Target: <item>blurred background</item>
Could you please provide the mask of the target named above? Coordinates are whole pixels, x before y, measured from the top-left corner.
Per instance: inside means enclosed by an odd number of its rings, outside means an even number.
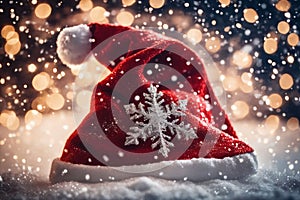
[[[155,27],[162,30],[178,31],[192,42],[203,46],[211,56],[221,74],[219,78],[222,86],[216,93],[227,96],[225,108],[242,138],[254,146],[260,156],[261,166],[275,166],[280,170],[299,174],[299,157],[300,81],[300,45],[299,41],[300,9],[298,0],[239,1],[235,0],[192,1],[172,0],[70,0],[66,1],[20,0],[12,1],[0,1],[0,60],[0,164],[3,170],[10,171],[14,168],[38,172],[44,167],[48,169],[54,155],[59,155],[66,139],[75,127],[72,113],[74,105],[88,109],[90,90],[84,90],[92,85],[88,76],[79,77],[79,66],[68,67],[62,64],[56,53],[56,39],[60,30],[65,27],[90,22],[119,24],[139,28]],[[74,81],[80,79],[82,90],[74,93]]]

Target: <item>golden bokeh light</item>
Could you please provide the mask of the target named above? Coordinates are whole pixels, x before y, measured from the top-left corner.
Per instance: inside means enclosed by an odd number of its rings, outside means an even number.
[[[249,108],[248,104],[244,101],[236,101],[231,107],[232,112],[235,118],[238,119],[242,119],[246,117],[249,113]]]
[[[244,51],[240,50],[239,51],[235,51],[232,58],[233,58],[233,64],[242,68],[249,68],[252,64],[253,60],[251,56],[251,55]]]
[[[294,131],[298,129],[299,129],[299,120],[297,118],[293,117],[291,117],[287,122],[287,128],[292,131]]]
[[[12,31],[8,33],[6,37],[7,43],[9,45],[14,45],[19,42],[19,34],[16,32],[12,32]]]
[[[5,39],[6,39],[8,34],[11,32],[15,32],[15,30],[13,26],[11,25],[5,25],[1,30],[1,36]]]
[[[33,86],[35,90],[40,91],[44,90],[49,87],[50,83],[50,79],[51,81],[49,74],[45,72],[42,72],[34,76],[33,80],[32,81],[32,86]]]
[[[279,108],[282,104],[283,101],[281,96],[279,94],[275,93],[271,94],[268,98],[267,105],[269,105],[273,108],[275,109]]]
[[[27,111],[24,118],[25,122],[25,124],[31,128],[34,127],[39,126],[41,124],[43,115],[39,112],[36,110],[31,110]]]
[[[35,14],[38,18],[43,19],[48,18],[50,16],[52,9],[50,5],[46,3],[42,3],[38,5],[35,9]]]
[[[287,40],[289,45],[292,46],[296,46],[299,42],[299,37],[296,33],[292,33],[288,35]]]
[[[90,101],[92,94],[92,92],[87,90],[83,90],[79,92],[76,96],[76,104],[82,108],[86,110],[88,110],[90,106]]]
[[[285,90],[286,90],[290,89],[293,85],[294,83],[293,77],[289,74],[283,74],[280,78],[279,83],[280,87]]]
[[[20,121],[18,117],[16,116],[10,115],[7,119],[6,127],[10,130],[14,131],[18,129],[20,125]]]
[[[279,32],[279,33],[283,34],[287,34],[289,32],[290,28],[289,24],[287,22],[283,21],[282,21],[278,23],[277,28]]]
[[[122,4],[125,6],[129,6],[133,5],[136,1],[137,0],[122,0]]]
[[[116,21],[117,19],[118,24],[125,26],[130,26],[134,21],[134,17],[130,12],[126,11],[121,11],[121,13],[120,11],[116,17]]]
[[[241,84],[240,85],[240,90],[245,93],[249,93],[253,92],[253,87],[252,83],[251,85],[243,83]]]
[[[150,6],[157,9],[160,8],[165,4],[165,0],[149,0],[149,2]]]
[[[90,0],[80,0],[79,5],[78,5],[81,10],[84,11],[88,11],[92,9],[93,7],[93,2]]]
[[[254,9],[250,8],[246,8],[248,9],[244,9],[243,14],[246,21],[250,23],[255,23],[259,18],[259,17],[257,13]]]
[[[264,122],[266,128],[271,132],[269,133],[273,133],[278,129],[280,121],[279,117],[275,115],[271,115],[265,120],[265,124]]]
[[[221,3],[221,6],[224,7],[228,6],[230,4],[230,0],[219,0],[219,3]]]
[[[17,54],[21,49],[21,45],[20,41],[17,41],[17,42],[13,44],[9,44],[8,42],[5,44],[4,49],[7,54],[12,55],[12,56]]]
[[[64,104],[65,104],[65,100],[63,96],[62,95],[58,93],[53,93],[55,94],[52,94],[48,96],[47,97],[46,102],[47,106],[53,110],[61,110],[59,109],[63,108]]]
[[[277,10],[284,12],[286,12],[290,9],[291,5],[289,1],[287,0],[279,0],[276,4],[275,6]]]
[[[45,112],[49,110],[49,108],[47,106],[46,101],[46,97],[44,97],[38,96],[40,97],[36,97],[32,102],[31,105],[32,109],[34,109],[40,112]]]
[[[252,81],[251,78],[252,78],[252,74],[248,72],[244,72],[243,74],[242,72],[241,79],[244,83],[248,83]]]
[[[239,77],[235,76],[234,77],[232,76],[226,76],[222,82],[223,86],[223,88],[227,91],[234,91],[238,89],[240,84],[240,82]]]
[[[211,53],[215,53],[219,51],[221,47],[221,42],[219,38],[218,37],[214,37],[214,36],[206,40],[205,46],[207,50]]]
[[[272,38],[269,38],[265,39],[263,46],[264,50],[267,54],[272,54],[276,52],[278,47],[278,43],[277,43],[276,39]]]
[[[2,125],[3,126],[7,128],[12,131],[14,131],[18,129],[20,124],[20,121],[18,117],[17,117],[15,112],[11,110],[3,110],[0,116],[0,122]]]
[[[0,123],[4,126],[6,126],[8,117],[11,116],[16,116],[15,112],[11,110],[3,110],[1,114],[0,115]]]
[[[106,11],[105,8],[98,6],[96,7],[95,7],[91,10],[89,14],[90,14],[90,17],[93,22],[103,22],[101,21],[105,20],[106,16],[105,15]]]
[[[187,37],[191,42],[195,44],[200,42],[202,39],[202,33],[199,29],[195,28],[190,29],[187,33]]]

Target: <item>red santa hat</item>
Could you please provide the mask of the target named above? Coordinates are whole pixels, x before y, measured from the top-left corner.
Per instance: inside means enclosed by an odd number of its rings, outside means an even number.
[[[55,159],[52,164],[50,178],[51,182],[70,181],[98,182],[103,181],[120,180],[143,175],[175,180],[183,180],[200,181],[217,178],[224,179],[236,179],[248,176],[256,172],[257,163],[254,151],[250,146],[239,140],[226,114],[220,105],[209,83],[201,58],[187,46],[178,40],[164,36],[149,30],[139,30],[128,27],[94,23],[66,28],[59,34],[57,42],[57,53],[63,63],[69,65],[82,63],[88,55],[93,54],[99,62],[111,70],[110,74],[103,80],[96,85],[93,94],[89,113],[67,141],[61,158]]]

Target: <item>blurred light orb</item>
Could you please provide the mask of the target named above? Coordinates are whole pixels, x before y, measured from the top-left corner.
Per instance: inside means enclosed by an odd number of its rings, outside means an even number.
[[[290,55],[290,56],[287,57],[287,59],[288,63],[292,63],[290,64],[294,63],[294,57]]]
[[[288,35],[287,40],[289,45],[292,46],[296,46],[299,42],[299,37],[296,33],[292,33]]]
[[[52,9],[50,5],[46,3],[42,3],[38,5],[35,9],[35,14],[38,18],[43,19],[48,18],[50,16]]]
[[[281,96],[279,94],[275,93],[271,94],[268,98],[268,103],[271,107],[275,109],[279,108],[282,104],[283,101]]]
[[[49,74],[45,72],[42,72],[34,76],[33,80],[32,81],[32,86],[33,86],[35,90],[40,91],[44,90],[49,87],[51,78],[50,78]]]
[[[252,74],[248,72],[244,72],[243,74],[242,72],[241,79],[244,83],[248,83],[252,81],[251,77],[252,79]]]
[[[87,90],[83,90],[79,92],[76,96],[76,104],[85,110],[88,110],[90,106],[90,102],[92,94],[92,92]]]
[[[149,2],[150,6],[156,9],[160,8],[165,4],[165,0],[149,0]]]
[[[250,85],[245,83],[241,83],[243,84],[240,84],[240,88],[242,92],[246,93],[250,93],[253,92],[253,85],[252,84]]]
[[[20,41],[17,41],[17,42],[13,44],[9,44],[9,42],[6,43],[4,47],[5,52],[9,55],[13,55],[12,56],[17,54],[21,49],[21,45]]]
[[[223,8],[229,5],[230,5],[230,0],[219,0],[219,3],[221,3],[221,5]]]
[[[35,109],[40,112],[44,112],[49,108],[45,105],[47,105],[46,102],[46,97],[40,97],[42,96],[38,97],[37,97],[32,101],[31,106],[34,110]]]
[[[246,117],[249,113],[249,108],[248,104],[244,101],[236,101],[231,107],[232,112],[235,117],[235,118],[240,119],[242,119]]]
[[[122,4],[125,6],[129,6],[133,5],[136,1],[137,0],[122,0]]]
[[[17,117],[15,112],[11,110],[3,110],[0,116],[0,123],[5,127],[12,131],[14,131],[18,129],[20,124],[20,121],[18,117]]]
[[[55,93],[53,94],[52,94],[48,96],[47,97],[46,102],[47,106],[53,110],[60,110],[64,105],[65,101],[64,97],[61,94]]]
[[[9,32],[6,36],[7,44],[12,45],[14,45],[19,42],[19,34],[16,32],[10,31],[12,32]]]
[[[244,9],[243,14],[246,21],[250,23],[255,23],[259,18],[259,17],[257,13],[254,9],[250,8],[246,8],[248,9]]]
[[[278,47],[278,43],[277,43],[276,39],[272,38],[269,38],[265,39],[263,46],[264,50],[267,54],[272,54],[276,52]]]
[[[25,118],[25,124],[31,127],[35,127],[41,124],[43,115],[39,112],[36,110],[30,110],[26,112],[25,116],[24,120]]]
[[[11,25],[5,25],[1,30],[1,36],[5,39],[6,39],[8,34],[11,32],[15,32],[15,30],[13,26]]]
[[[293,117],[291,117],[287,122],[287,126],[289,130],[294,131],[298,129],[299,129],[299,120],[297,118]]]
[[[235,51],[232,58],[233,58],[233,61],[232,61],[235,65],[240,67],[244,69],[247,68],[249,68],[252,64],[253,60],[251,56],[251,55],[244,51],[240,50],[236,51]]]
[[[80,4],[78,5],[81,10],[85,12],[86,11],[88,11],[92,9],[93,7],[93,2],[90,0],[82,0],[78,3]]]
[[[218,37],[214,37],[214,36],[206,40],[205,46],[207,50],[211,53],[215,53],[219,51],[221,47],[221,42],[219,38]]]
[[[294,82],[293,77],[289,74],[285,73],[287,74],[284,74],[280,77],[279,84],[282,89],[287,90],[291,88],[293,86]]]
[[[10,115],[7,119],[7,121],[6,126],[9,130],[14,131],[18,129],[20,125],[20,121],[18,117],[16,116],[14,116]]]
[[[28,71],[32,73],[36,71],[37,69],[36,65],[32,63],[31,65],[30,63],[27,67]]]
[[[277,10],[281,11],[282,12],[286,12],[290,9],[291,5],[289,1],[287,0],[279,0],[276,4],[275,6]]]
[[[187,33],[187,37],[191,42],[195,44],[200,42],[202,39],[202,33],[199,29],[195,28],[190,29]]]
[[[277,28],[279,32],[279,33],[283,34],[287,34],[289,32],[290,28],[289,24],[287,22],[283,21],[282,21],[278,23]]]
[[[271,132],[269,133],[273,133],[278,129],[280,121],[279,117],[275,115],[271,115],[265,120],[265,124],[264,122],[266,128]]]
[[[234,91],[238,89],[240,84],[240,82],[239,77],[227,76],[222,80],[223,87],[225,90],[226,91]]]
[[[98,6],[95,7],[91,10],[89,14],[90,14],[90,17],[93,22],[103,22],[101,21],[105,20],[106,16],[105,15],[106,11],[105,8]]]
[[[118,24],[125,26],[130,26],[134,21],[134,17],[130,12],[126,11],[121,11],[121,13],[120,11],[116,17],[116,21],[117,19]]]

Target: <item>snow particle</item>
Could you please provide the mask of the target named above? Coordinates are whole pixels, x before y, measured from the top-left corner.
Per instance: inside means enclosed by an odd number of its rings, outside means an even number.
[[[290,170],[293,170],[294,169],[294,165],[292,164],[291,164],[288,166]]]
[[[105,155],[102,156],[102,157],[105,162],[108,162],[109,161],[109,157]]]
[[[119,158],[120,157],[124,157],[124,153],[120,151],[118,153]]]
[[[227,130],[227,128],[228,128],[226,124],[224,124],[221,126],[221,130],[224,130],[222,131]]]
[[[178,79],[179,78],[175,75],[172,75],[171,77],[171,81],[176,82]]]
[[[66,169],[64,169],[61,173],[62,176],[68,173],[68,170]]]
[[[148,74],[146,75],[152,75],[153,73],[153,71],[149,69],[149,71],[148,69],[146,73]]]
[[[88,174],[85,175],[85,180],[88,180],[86,181],[90,180],[90,175]]]
[[[136,95],[134,98],[135,101],[139,101],[140,100],[140,96]]]

